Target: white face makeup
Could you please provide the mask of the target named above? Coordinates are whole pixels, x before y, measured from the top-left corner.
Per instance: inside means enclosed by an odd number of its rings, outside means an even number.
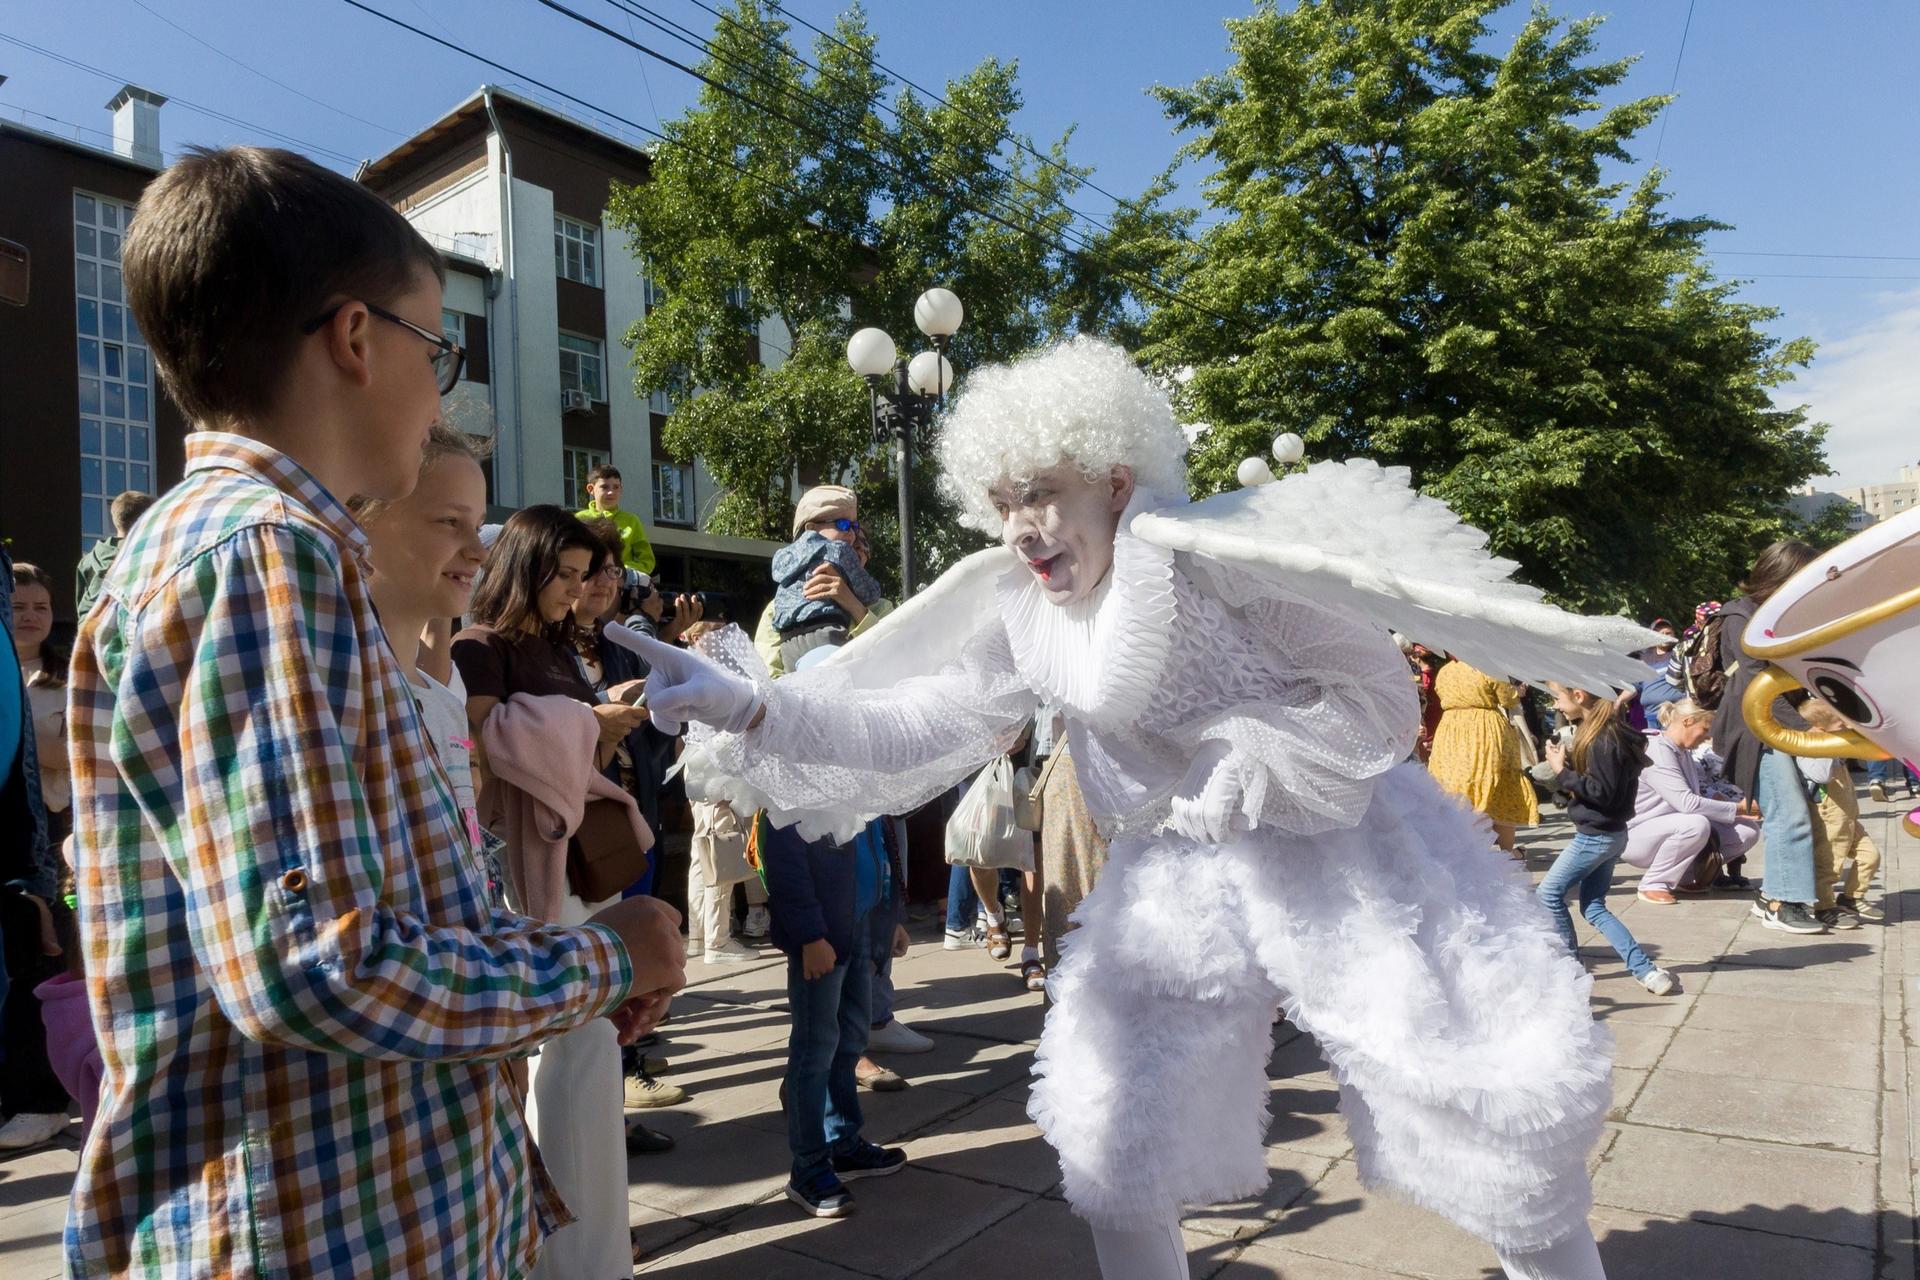
[[[1050,602],[1062,606],[1086,598],[1106,576],[1112,564],[1114,539],[1120,515],[1133,493],[1131,469],[1117,466],[1108,476],[1091,480],[1072,463],[1063,463],[1021,479],[1003,478],[989,489],[990,500],[1003,521],[1002,539],[1020,558]]]

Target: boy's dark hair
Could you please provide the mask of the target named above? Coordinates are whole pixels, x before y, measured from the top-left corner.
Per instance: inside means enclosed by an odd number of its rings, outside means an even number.
[[[590,484],[597,481],[606,480],[622,480],[621,472],[611,464],[602,464],[592,469],[588,474],[586,482]]]
[[[152,506],[156,499],[153,495],[141,491],[129,490],[121,493],[112,500],[109,509],[110,518],[116,535],[125,536],[141,516]]]
[[[387,305],[430,275],[445,282],[441,257],[400,214],[366,188],[295,153],[270,148],[236,147],[215,150],[194,148],[147,186],[124,245],[123,264],[127,301],[172,395],[188,418],[196,424],[224,425],[264,415],[271,408],[302,330],[338,298]]]
[[[581,549],[590,552],[588,575],[598,572],[608,556],[606,545],[576,517],[556,505],[544,504],[521,509],[506,522],[487,556],[469,610],[472,621],[510,635],[518,634],[529,620],[534,630],[557,642],[569,642],[574,628],[570,617],[550,626],[538,618],[537,595],[558,571],[560,554],[567,549]]]

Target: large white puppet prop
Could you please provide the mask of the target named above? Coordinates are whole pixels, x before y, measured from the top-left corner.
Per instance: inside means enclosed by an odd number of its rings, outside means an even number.
[[[978,371],[943,427],[943,481],[968,520],[1002,536],[821,666],[764,687],[695,656],[650,647],[654,714],[725,727],[690,733],[689,784],[814,834],[851,835],[867,817],[920,805],[995,755],[1043,699],[1063,709],[1088,808],[1111,842],[1109,862],[1066,939],[1037,1063],[1030,1111],[1060,1155],[1068,1200],[1091,1223],[1107,1275],[1181,1275],[1178,1216],[1183,1206],[1254,1195],[1265,1183],[1266,1069],[1275,1006],[1318,1040],[1336,1079],[1362,1179],[1440,1212],[1493,1244],[1514,1277],[1590,1280],[1601,1272],[1585,1217],[1592,1197],[1584,1165],[1610,1100],[1611,1039],[1589,1014],[1590,981],[1486,830],[1407,759],[1418,726],[1417,698],[1388,626],[1464,654],[1484,669],[1599,688],[1644,671],[1624,654],[1649,636],[1618,620],[1573,619],[1524,589],[1444,507],[1411,493],[1405,474],[1362,463],[1329,465],[1194,505],[1183,502],[1183,439],[1164,396],[1115,347],[1080,339],[1008,366]]]
[[[1909,770],[1920,770],[1920,633],[1920,508],[1873,526],[1818,557],[1793,576],[1756,611],[1742,640],[1750,656],[1772,664],[1754,676],[1743,702],[1743,713],[1761,739],[1790,754],[1850,758],[1892,757]],[[1804,687],[1846,719],[1852,730],[1841,735],[1779,726],[1771,711],[1777,696]],[[1904,817],[1906,829],[1920,837],[1920,808]]]

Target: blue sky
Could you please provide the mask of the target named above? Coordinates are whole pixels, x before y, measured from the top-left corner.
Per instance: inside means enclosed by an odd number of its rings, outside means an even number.
[[[1708,215],[1734,226],[1709,240],[1722,274],[1750,278],[1742,296],[1783,310],[1776,332],[1814,337],[1822,346],[1813,368],[1780,395],[1835,424],[1828,446],[1837,484],[1871,483],[1920,458],[1920,104],[1910,74],[1920,37],[1920,8],[1900,0],[1858,0],[1832,5],[1795,0],[1693,0],[1665,0],[1620,0],[1593,6],[1552,2],[1555,14],[1607,13],[1600,53],[1639,59],[1620,96],[1665,92],[1677,75],[1678,102],[1642,139],[1632,175],[1658,157],[1675,211]],[[481,66],[331,0],[0,0],[0,31],[172,96],[162,121],[163,145],[292,139],[339,167],[386,150],[493,76]],[[1077,124],[1072,156],[1097,168],[1094,181],[1117,194],[1136,191],[1165,164],[1177,142],[1145,90],[1226,68],[1224,20],[1251,7],[1217,0],[873,0],[870,16],[884,64],[933,87],[989,54],[1019,60],[1027,103],[1021,125],[1042,142]],[[369,4],[647,125],[679,113],[694,97],[696,83],[527,0],[366,0]],[[108,127],[103,104],[118,84],[0,41],[0,115],[59,132]],[[687,61],[689,50],[598,0],[566,2]],[[716,21],[689,0],[643,0],[645,6],[704,34]],[[790,0],[789,10],[825,27],[839,7],[835,0]],[[1495,43],[1507,41],[1527,10],[1515,4],[1498,15]],[[1075,206],[1099,217],[1107,200],[1085,191]],[[206,107],[248,123],[239,126],[194,110]]]

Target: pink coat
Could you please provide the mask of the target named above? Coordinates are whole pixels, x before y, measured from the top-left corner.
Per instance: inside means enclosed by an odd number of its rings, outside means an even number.
[[[643,847],[651,848],[654,838],[631,795],[599,772],[594,763],[599,737],[598,718],[587,704],[565,696],[516,694],[495,707],[481,728],[491,787],[479,805],[508,843],[505,870],[517,911],[536,920],[557,921],[569,890],[566,873],[568,839],[579,826],[588,799],[608,799],[622,804]]]

